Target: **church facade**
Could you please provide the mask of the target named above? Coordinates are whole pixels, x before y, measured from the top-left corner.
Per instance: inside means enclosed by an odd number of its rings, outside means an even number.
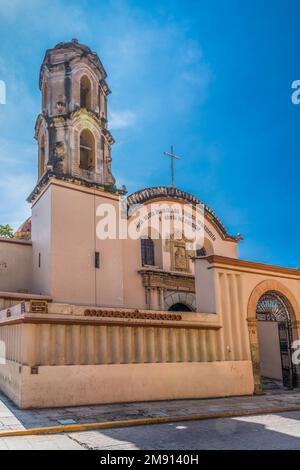
[[[295,387],[299,383],[295,344],[300,332],[300,271],[238,260],[238,236],[230,235],[216,214],[196,197],[173,186],[146,188],[127,196],[125,187],[117,188],[111,166],[111,147],[115,141],[109,130],[107,99],[110,91],[105,70],[97,54],[75,40],[48,49],[41,67],[39,83],[42,96],[42,110],[36,121],[35,135],[38,145],[38,181],[28,198],[33,214],[20,228],[13,239],[0,239],[0,389],[22,407],[36,407],[167,399],[239,395],[261,392],[264,378],[282,386]],[[179,225],[188,225],[191,231],[180,232]],[[167,227],[163,234],[162,227],[167,220]]]

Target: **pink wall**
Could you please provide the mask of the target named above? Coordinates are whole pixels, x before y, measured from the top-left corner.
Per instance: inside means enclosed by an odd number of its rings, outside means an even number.
[[[258,335],[259,339],[260,361],[261,375],[265,377],[279,379],[277,380],[282,380],[282,369],[280,352],[280,348],[278,328],[278,323],[269,321],[258,321]]]
[[[77,304],[146,308],[145,290],[142,284],[142,279],[138,271],[142,268],[140,240],[119,239],[118,232],[115,238],[102,240],[97,237],[96,230],[97,225],[101,219],[96,213],[98,206],[102,204],[110,204],[115,208],[115,212],[118,218],[119,204],[119,196],[103,191],[54,180],[34,204],[32,209],[33,275],[33,293],[51,295],[54,301]],[[210,247],[216,253],[236,257],[236,244],[222,239],[210,221],[206,220],[207,225],[215,236],[215,240]],[[157,240],[161,245],[161,252],[158,260],[160,267],[166,270],[170,269],[170,251],[166,250],[164,241]],[[100,268],[95,270],[95,251],[100,252]],[[193,272],[194,266],[191,260],[189,271]],[[38,266],[39,252],[41,256],[41,267]]]
[[[26,290],[30,291],[31,287],[31,275],[32,277],[31,267],[32,247],[30,242],[10,240],[0,240],[0,291],[16,292],[20,290]]]
[[[33,207],[32,210],[32,259],[30,263],[32,266],[32,292],[38,294],[51,295],[51,270],[52,266],[51,261],[51,241],[52,219],[52,189],[50,185],[43,195]],[[41,262],[39,268],[39,252],[41,257]]]

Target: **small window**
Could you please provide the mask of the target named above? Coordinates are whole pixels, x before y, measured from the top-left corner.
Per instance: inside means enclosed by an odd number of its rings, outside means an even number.
[[[95,141],[92,132],[87,129],[82,131],[80,138],[80,165],[79,165],[81,169],[89,171],[93,171],[95,167]]]
[[[141,249],[142,261],[142,265],[151,265],[149,266],[155,265],[154,252],[154,244],[152,239],[150,238],[142,238],[141,241]]]
[[[196,256],[207,256],[207,253],[205,248],[203,246],[202,248],[198,248],[196,251]]]
[[[91,110],[91,83],[89,79],[85,76],[84,75],[81,79],[80,84],[80,107],[89,110]]]

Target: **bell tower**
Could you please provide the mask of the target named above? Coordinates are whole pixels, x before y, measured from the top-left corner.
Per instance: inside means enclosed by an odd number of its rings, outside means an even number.
[[[83,185],[103,187],[110,190],[114,189],[115,180],[111,172],[111,146],[115,141],[108,129],[107,108],[107,96],[111,93],[106,81],[106,72],[97,54],[74,39],[70,42],[61,42],[51,49],[47,50],[41,67],[39,84],[42,95],[42,110],[36,121],[35,132],[35,137],[38,143],[38,182],[35,191],[52,176],[72,182],[76,181]]]

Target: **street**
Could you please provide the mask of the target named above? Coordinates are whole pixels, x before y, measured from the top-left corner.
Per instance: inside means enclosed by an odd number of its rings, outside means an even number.
[[[0,450],[14,449],[53,450],[147,450],[261,450],[271,449],[290,450],[300,449],[300,411],[252,416],[246,416],[235,418],[224,418],[156,425],[138,426],[127,428],[80,432],[64,434],[17,437],[0,437]]]

